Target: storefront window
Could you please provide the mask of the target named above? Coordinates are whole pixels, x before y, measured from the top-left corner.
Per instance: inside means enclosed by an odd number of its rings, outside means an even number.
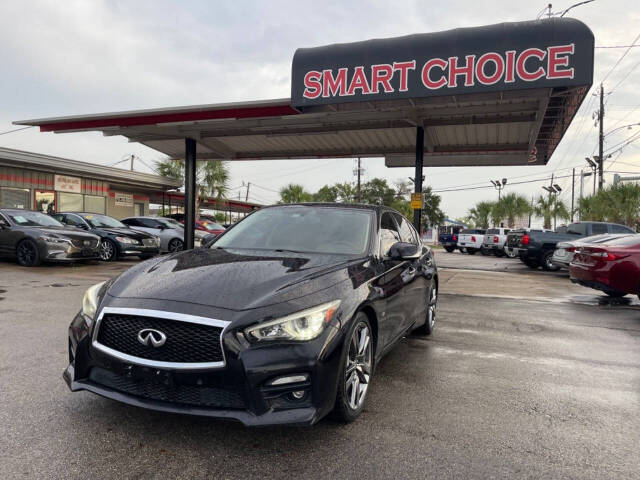
[[[58,192],[58,211],[62,212],[69,211],[76,211],[80,212],[83,211],[83,194],[77,194]]]
[[[84,212],[104,214],[106,213],[105,201],[105,197],[97,196],[85,195],[84,200]]]
[[[55,191],[44,191],[36,190],[35,195],[35,209],[40,212],[47,214],[55,213]]]
[[[30,209],[30,189],[25,189],[4,187],[0,187],[0,208],[9,208]]]

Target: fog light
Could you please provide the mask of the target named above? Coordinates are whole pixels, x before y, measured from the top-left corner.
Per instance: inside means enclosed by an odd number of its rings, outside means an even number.
[[[309,376],[306,374],[298,374],[296,375],[292,375],[279,377],[272,380],[267,384],[270,386],[274,386],[283,385],[291,383],[295,383],[304,382],[308,380]]]
[[[301,390],[302,391],[295,391],[291,393],[291,394],[294,399],[299,400],[303,398],[305,394],[305,391]]]

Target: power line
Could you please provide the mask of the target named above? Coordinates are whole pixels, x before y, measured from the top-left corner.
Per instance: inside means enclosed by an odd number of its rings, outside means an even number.
[[[0,131],[0,135],[4,135],[20,131],[25,130],[31,128],[33,128],[33,126],[25,126],[27,127],[23,127],[7,131],[1,132]]]
[[[635,44],[633,45],[625,45],[605,46],[596,46],[593,48],[598,49],[614,49],[627,48],[631,48],[640,47],[640,44]]]
[[[629,46],[618,60],[610,70],[605,76],[599,83],[604,83],[604,82],[608,77],[622,61],[631,49],[633,45],[635,45],[638,40],[639,38],[640,40],[640,32],[633,41],[631,45]]]

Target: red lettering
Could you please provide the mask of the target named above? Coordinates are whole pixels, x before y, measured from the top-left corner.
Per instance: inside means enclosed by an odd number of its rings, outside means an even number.
[[[426,62],[422,70],[422,81],[425,87],[432,89],[437,89],[443,87],[447,82],[444,73],[448,63],[444,60],[439,58],[435,58]],[[438,67],[442,69],[443,73],[440,79],[436,81],[431,80],[430,74],[431,68]]]
[[[399,91],[404,92],[408,90],[408,70],[415,70],[416,63],[415,59],[411,61],[403,62],[394,62],[393,67],[394,71],[400,71],[400,86]]]
[[[506,52],[506,66],[505,79],[505,83],[511,83],[515,82],[515,53],[517,53],[513,50]]]
[[[322,86],[320,82],[321,72],[317,71],[310,71],[305,74],[304,78],[304,82],[305,88],[303,95],[305,98],[314,99],[320,96],[322,92]]]
[[[390,93],[394,91],[393,87],[391,86],[390,81],[393,75],[393,69],[391,65],[387,64],[380,64],[378,65],[372,65],[371,70],[372,68],[371,87],[372,93],[379,93],[379,86],[381,83],[385,93]]]
[[[567,55],[574,53],[574,44],[568,44],[570,45],[556,46],[547,48],[548,55],[547,60],[547,79],[570,78],[574,78],[574,68],[562,69],[561,71],[558,67],[567,67],[569,64],[569,59]]]
[[[503,76],[505,67],[503,58],[499,54],[491,52],[485,54],[480,57],[476,65],[476,77],[481,84],[486,85],[492,85],[498,82],[501,78]],[[489,62],[493,62],[495,66],[495,71],[491,76],[487,76],[484,71],[485,65]]]
[[[474,86],[474,80],[473,73],[474,67],[475,55],[468,55],[465,57],[467,64],[463,67],[458,67],[457,65],[458,57],[449,57],[449,73],[448,88],[457,87],[457,75],[465,75],[465,81],[464,86]]]
[[[347,95],[354,95],[356,89],[361,89],[363,94],[370,94],[371,90],[367,81],[367,79],[364,73],[364,66],[356,66],[354,72],[348,91]]]
[[[542,61],[546,55],[545,51],[535,48],[531,48],[522,52],[517,59],[516,68],[517,73],[520,78],[525,81],[534,81],[539,79],[545,75],[544,67],[540,66],[536,71],[532,72],[527,71],[525,67],[526,60],[532,57],[535,57]]]
[[[323,87],[322,96],[325,98],[331,96],[342,96],[346,95],[347,87],[347,68],[340,68],[336,77],[334,78],[331,70],[323,70]]]

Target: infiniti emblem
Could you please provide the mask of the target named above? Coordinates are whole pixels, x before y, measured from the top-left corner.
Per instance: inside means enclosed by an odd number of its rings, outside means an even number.
[[[167,338],[165,334],[158,330],[147,328],[148,329],[143,329],[138,332],[137,338],[140,343],[146,346],[150,345],[157,348],[165,344]]]

